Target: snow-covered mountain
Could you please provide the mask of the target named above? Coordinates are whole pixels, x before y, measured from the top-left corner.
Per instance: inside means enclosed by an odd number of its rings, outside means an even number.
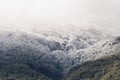
[[[118,53],[119,51],[119,46],[120,48],[119,42],[120,44],[120,39],[119,37],[115,38],[112,35],[112,34],[101,31],[91,28],[85,30],[83,29],[76,33],[72,33],[68,34],[60,33],[49,31],[33,31],[33,33],[17,32],[4,31],[0,31],[0,56],[2,61],[13,60],[14,62],[14,58],[16,62],[21,62],[26,63],[31,60],[35,63],[31,65],[37,66],[35,65],[40,65],[39,61],[40,62],[45,62],[52,65],[53,66],[59,71],[57,65],[61,66],[64,72],[68,71],[71,67],[78,65],[86,61],[93,60],[95,60],[104,56],[113,55],[111,54]],[[35,60],[32,60],[33,59]]]
[[[63,45],[65,51],[66,49],[66,51],[73,50],[71,51],[76,50],[83,49],[88,47],[92,45],[97,42],[99,42],[99,41],[104,39],[113,37],[113,36],[112,34],[108,32],[108,33],[104,31],[99,30],[92,28],[88,28],[86,29],[79,29],[81,30],[74,32],[65,34],[67,33],[63,32],[59,32],[47,31],[42,31],[36,30],[38,31],[34,30],[36,31],[32,31],[39,36],[41,36],[47,39],[48,40],[50,40],[58,42]]]
[[[100,41],[89,47],[81,50],[74,51],[70,53],[69,54],[69,60],[68,61],[72,63],[68,65],[70,66],[66,65],[67,67],[71,67],[72,64],[72,66],[75,65],[73,66],[79,65],[87,61],[90,61],[95,60],[101,58],[105,56],[107,56],[115,54],[120,53],[120,38],[119,37],[112,39],[108,39]],[[67,61],[67,59],[66,59],[62,62]],[[69,61],[70,60],[72,61]]]

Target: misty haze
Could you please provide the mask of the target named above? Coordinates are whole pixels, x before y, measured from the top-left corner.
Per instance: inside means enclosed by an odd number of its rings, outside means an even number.
[[[0,0],[0,80],[120,80],[120,33],[119,28],[120,30],[120,8],[119,10],[120,0]]]

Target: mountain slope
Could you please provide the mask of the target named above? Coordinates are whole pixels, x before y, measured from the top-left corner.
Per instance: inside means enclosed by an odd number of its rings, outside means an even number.
[[[54,60],[54,56],[51,55],[51,52],[48,51],[52,48],[49,45],[51,42],[33,35],[30,35],[25,33],[3,32],[0,35],[0,67],[1,71],[0,72],[1,76],[4,76],[4,78],[9,77],[14,77],[12,74],[14,75],[18,75],[19,78],[20,76],[20,75],[24,77],[25,76],[25,78],[29,78],[31,75],[35,75],[36,76],[32,78],[36,80],[38,79],[39,80],[39,77],[46,76],[50,79],[56,80],[62,76],[62,69],[60,65]],[[23,71],[24,72],[20,72],[21,68]],[[25,75],[25,73],[27,73],[26,76]],[[29,73],[32,72],[34,73]],[[8,75],[5,75],[6,74]],[[15,77],[16,78],[16,76]]]
[[[65,74],[73,67],[81,64],[87,61],[94,60],[95,60],[102,57],[114,54],[113,52],[117,53],[118,51],[119,53],[119,37],[117,38],[112,39],[109,37],[111,39],[102,40],[102,39],[106,37],[102,36],[96,36],[101,34],[102,33],[97,33],[97,31],[93,30],[92,32],[87,30],[91,37],[90,38],[87,34],[85,35],[82,34],[87,32],[83,31],[84,32],[80,34],[76,34],[68,36],[63,36],[60,34],[55,33],[51,32],[48,32],[48,35],[45,31],[45,34],[31,33],[18,32],[2,31],[0,33],[0,67],[1,71],[0,72],[0,76],[4,78],[8,78],[11,77],[19,79],[22,75],[25,80],[30,78],[30,76],[35,76],[31,79],[39,80],[39,78],[48,79],[57,80],[61,78]]]
[[[63,80],[120,80],[120,52],[119,54],[111,55],[113,56],[103,58],[98,60],[92,61],[90,61],[86,62],[79,66],[77,66],[71,69],[68,74],[67,74]]]
[[[0,66],[0,80],[51,80],[51,79],[39,72],[37,72],[33,69],[28,66],[28,65],[23,64],[11,63],[13,64],[8,64]]]
[[[80,29],[79,31],[75,31],[71,33],[70,34],[68,30],[68,34],[67,32],[62,32],[46,31],[40,31],[39,29],[33,30],[33,33],[38,34],[36,35],[41,36],[47,39],[47,40],[51,40],[56,41],[60,43],[61,43],[64,48],[65,51],[69,51],[69,50],[71,51],[83,49],[89,47],[89,46],[94,44],[95,43],[100,41],[104,39],[113,37],[113,36],[112,34],[108,32],[108,33],[104,31],[98,30],[94,28],[90,28],[86,29]]]
[[[107,39],[97,42],[99,43],[96,43],[93,45],[87,48],[79,50],[73,51],[67,54],[64,54],[64,52],[55,52],[57,61],[61,64],[64,64],[63,67],[65,70],[65,72],[69,71],[69,69],[73,67],[81,64],[87,61],[91,61],[94,60],[101,58],[105,56],[113,55],[114,54],[118,54],[120,51],[120,42],[119,37],[116,37],[111,39]]]

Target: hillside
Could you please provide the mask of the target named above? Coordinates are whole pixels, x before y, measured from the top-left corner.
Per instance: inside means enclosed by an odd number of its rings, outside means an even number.
[[[64,76],[66,77],[62,80],[120,80],[120,53],[118,54],[117,54],[107,57],[105,57],[101,59],[93,61],[89,61],[84,63],[81,65],[75,67],[71,69],[67,75]]]
[[[48,51],[50,50],[49,43],[53,43],[42,38],[36,37],[38,36],[30,35],[25,33],[17,32],[18,33],[12,32],[1,32],[0,37],[0,76],[1,76],[6,79],[7,78],[11,77],[16,78],[19,80],[20,77],[21,79],[21,80],[25,79],[26,80],[26,78],[30,80],[29,78],[36,80],[39,80],[43,78],[43,80],[47,80],[49,79],[44,76],[50,77],[48,78],[51,79],[55,80],[60,77],[62,76],[62,69],[60,65],[54,60],[54,56],[51,55],[51,52]]]
[[[63,77],[63,75],[67,73],[72,67],[80,65],[85,62],[88,61],[92,61],[101,58],[105,56],[113,55],[114,53],[116,54],[120,52],[119,50],[120,46],[119,44],[120,42],[119,37],[115,38],[111,35],[106,34],[105,36],[100,32],[93,29],[88,29],[88,30],[83,31],[78,34],[65,35],[53,32],[49,32],[33,33],[17,32],[9,31],[0,31],[0,75],[2,79],[12,78],[20,80],[27,80],[25,79],[32,80],[58,80]],[[88,35],[89,33],[89,37]]]
[[[69,69],[73,67],[81,64],[87,61],[89,61],[96,60],[105,56],[107,56],[119,53],[120,51],[120,42],[119,37],[114,37],[114,38],[102,40],[87,48],[74,51],[70,52],[67,54],[66,54],[63,52],[55,52],[57,61],[61,64],[65,64],[63,65],[62,65],[65,70],[65,72],[69,71]]]

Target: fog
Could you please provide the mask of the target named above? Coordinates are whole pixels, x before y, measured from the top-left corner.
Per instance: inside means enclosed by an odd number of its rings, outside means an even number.
[[[0,28],[16,29],[21,29],[26,30],[31,29],[34,27],[38,27],[41,29],[61,29],[68,28],[68,30],[71,26],[72,25],[74,25],[74,28],[84,28],[85,26],[90,27],[88,26],[93,26],[109,30],[113,32],[119,33],[120,25],[120,8],[119,10],[120,4],[120,0],[0,0]],[[45,25],[43,24],[47,25],[46,27],[41,25]],[[57,26],[59,25],[64,25],[62,26]],[[65,26],[66,24],[67,26],[67,27]],[[70,27],[68,26],[70,25]],[[78,27],[75,27],[76,26]]]

